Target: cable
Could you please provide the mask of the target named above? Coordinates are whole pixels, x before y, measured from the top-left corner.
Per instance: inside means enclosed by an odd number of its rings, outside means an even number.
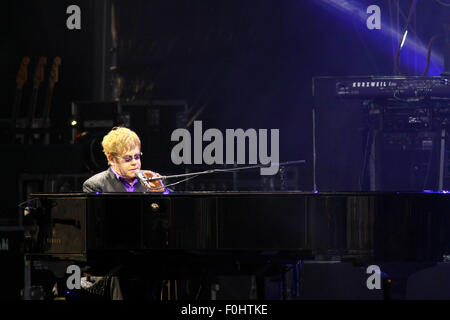
[[[363,165],[359,175],[359,187],[361,192],[362,190],[364,177],[365,177],[366,168],[367,162],[367,158],[370,152],[369,151],[369,150],[371,147],[372,129],[370,128],[369,127],[366,140],[366,144],[364,150],[363,161]]]
[[[177,182],[172,183],[164,186],[164,187],[168,187],[173,186],[178,184],[192,179],[198,177],[198,175],[197,175],[190,177]]]
[[[429,42],[427,48],[427,52],[426,65],[424,70],[422,74],[422,76],[425,76],[427,73],[428,72],[430,63],[431,49],[432,44],[435,39],[441,36],[440,34],[432,36]]]
[[[412,98],[401,98],[396,95],[400,93],[397,89],[393,94],[393,98],[397,101],[408,103],[420,101],[425,99],[425,96],[423,96]]]
[[[394,25],[393,20],[393,14],[392,5],[391,1],[393,0],[388,0],[389,10],[389,15],[390,25],[392,26]],[[390,38],[391,40],[391,48],[393,56],[395,56],[395,42],[394,37],[391,36]],[[394,71],[395,73],[395,70]]]
[[[176,185],[183,182],[193,179],[197,177],[198,177],[198,175],[194,175],[196,176],[189,177],[180,181],[175,182],[167,185],[164,185],[165,188]],[[153,187],[148,190],[158,190],[162,188],[160,187]]]
[[[417,0],[412,0],[406,24],[402,33],[402,36],[399,42],[396,53],[395,57],[394,64],[395,69],[399,75],[404,75],[400,68],[399,62],[401,47],[402,49],[402,44],[410,22],[412,16],[415,11]]]
[[[98,163],[95,158],[94,151],[94,145],[96,142],[98,138],[99,137],[94,136],[92,140],[90,142],[90,156],[91,160],[95,167],[95,170],[97,170],[102,167],[98,164]]]
[[[22,209],[28,208],[26,207],[22,207],[22,205],[27,203],[40,199],[38,198],[31,198],[33,199],[29,199],[18,204],[17,206]]]
[[[446,7],[450,7],[450,3],[447,3],[441,0],[435,0],[437,3],[441,5]]]
[[[395,69],[399,75],[404,75],[400,68],[399,62],[401,47],[402,49],[402,43],[404,39],[406,33],[408,29],[409,24],[414,11],[415,11],[417,0],[412,0],[411,6],[403,33],[399,43],[395,57]],[[433,35],[429,41],[427,48],[426,66],[422,74],[422,77],[426,75],[429,69],[430,64],[431,50],[432,45],[435,39],[441,36],[442,35]],[[448,6],[450,7],[450,3],[448,4],[440,3],[443,5]],[[434,0],[438,2],[441,0]]]

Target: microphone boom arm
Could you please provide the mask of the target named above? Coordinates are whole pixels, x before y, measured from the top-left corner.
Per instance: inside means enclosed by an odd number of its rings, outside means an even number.
[[[219,172],[230,172],[242,170],[259,168],[266,167],[270,167],[273,163],[269,164],[263,165],[258,165],[242,167],[226,169],[213,169],[197,172],[173,175],[156,177],[154,178],[146,178],[145,181],[149,182],[161,180],[165,180],[177,178],[188,177],[196,175],[201,175],[214,173]],[[280,166],[290,165],[295,164],[304,163],[307,161],[303,160],[298,160],[294,161],[289,161],[277,164]]]

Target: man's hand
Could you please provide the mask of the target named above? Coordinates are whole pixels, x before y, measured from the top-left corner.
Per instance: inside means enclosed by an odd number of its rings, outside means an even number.
[[[149,191],[154,192],[164,192],[165,190],[162,180],[156,180],[158,181],[153,181],[149,182],[149,183],[152,188],[153,189],[148,189]],[[143,171],[145,175],[148,179],[153,178],[161,177],[162,176],[158,173],[152,171],[146,170],[147,171]]]

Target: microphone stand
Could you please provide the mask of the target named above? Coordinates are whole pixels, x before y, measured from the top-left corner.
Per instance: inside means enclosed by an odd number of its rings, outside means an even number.
[[[152,178],[145,178],[144,180],[148,182],[156,181],[161,180],[166,180],[170,179],[179,178],[209,174],[219,172],[230,172],[242,170],[253,169],[258,168],[269,167],[273,165],[271,164],[278,164],[278,166],[283,166],[297,164],[304,163],[307,161],[305,160],[298,160],[294,161],[289,161],[281,163],[272,163],[269,165],[258,165],[226,169],[213,169],[197,172],[182,174],[163,176]]]

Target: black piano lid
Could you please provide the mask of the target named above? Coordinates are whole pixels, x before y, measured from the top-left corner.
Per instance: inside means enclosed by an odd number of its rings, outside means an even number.
[[[301,191],[272,191],[268,192],[264,191],[185,191],[181,192],[172,192],[168,194],[156,192],[130,192],[108,193],[84,193],[80,192],[70,193],[32,193],[28,196],[38,198],[42,197],[71,198],[119,197],[141,197],[145,196],[156,197],[178,197],[182,196],[203,197],[225,197],[229,196],[236,197],[246,197],[253,196],[257,197],[274,196],[315,196],[319,197],[326,196],[338,196],[355,197],[374,196],[378,197],[383,196],[392,197],[390,196],[407,197],[450,197],[449,191],[434,191],[414,192],[408,191],[400,192],[378,191],[349,191],[335,192]]]

